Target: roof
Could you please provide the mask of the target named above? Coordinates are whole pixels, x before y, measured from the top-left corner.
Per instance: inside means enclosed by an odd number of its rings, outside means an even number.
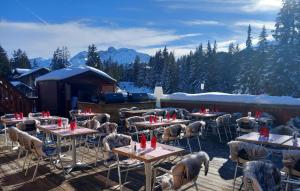
[[[116,80],[104,72],[95,68],[87,66],[80,66],[78,67],[73,67],[65,68],[57,70],[51,72],[41,76],[36,79],[36,82],[41,81],[59,80],[63,80],[74,76],[88,72],[92,72],[99,76],[99,77],[104,78],[108,80],[116,82]]]
[[[26,87],[32,90],[32,88],[24,83],[19,81],[10,81],[11,84],[16,87],[21,85]]]
[[[40,68],[32,69],[24,73],[23,73],[19,76],[16,78],[20,78],[31,74],[40,70],[44,70],[51,71],[47,68],[43,67]]]
[[[19,68],[15,68],[15,72],[20,73],[18,74],[23,74],[31,71],[31,69]]]

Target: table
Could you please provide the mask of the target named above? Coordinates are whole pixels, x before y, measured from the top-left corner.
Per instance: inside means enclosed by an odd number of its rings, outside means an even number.
[[[160,109],[142,109],[138,110],[135,110],[123,111],[122,114],[123,112],[126,118],[133,116],[141,116],[146,113],[151,112],[158,112],[163,110]]]
[[[176,120],[169,119],[171,120],[164,119],[163,121],[159,122],[159,121],[155,123],[151,123],[148,121],[142,122],[138,122],[132,123],[138,128],[154,129],[158,127],[173,125],[176,124],[187,124],[191,121],[190,120],[174,119]]]
[[[293,139],[291,139],[288,141],[282,144],[282,148],[283,147],[290,149],[300,149],[300,138],[297,138],[297,143],[295,143],[294,144]]]
[[[119,159],[118,155],[120,155],[124,156],[144,162],[145,166],[146,186],[145,184],[146,190],[147,191],[151,191],[152,168],[152,162],[167,158],[171,156],[180,154],[180,153],[184,152],[184,149],[178,148],[176,147],[158,143],[157,142],[156,149],[152,149],[150,146],[150,142],[147,142],[147,146],[145,150],[144,149],[144,154],[139,155],[139,154],[132,152],[130,144],[129,146],[125,146],[113,149],[112,152],[116,153],[118,162],[119,164]],[[137,149],[140,150],[139,145],[138,143],[137,145]],[[120,168],[118,165],[118,170],[120,173]]]
[[[95,116],[99,115],[99,113],[89,113],[81,112],[79,113],[75,113],[74,115],[75,117],[91,119],[92,118]]]
[[[99,132],[96,130],[91,129],[87,128],[84,128],[80,127],[82,128],[77,128],[74,130],[73,131],[68,128],[52,129],[48,129],[50,133],[51,133],[57,136],[59,153],[61,152],[61,138],[70,137],[71,137],[72,145],[72,165],[68,168],[67,173],[68,175],[71,171],[85,167],[87,167],[87,165],[84,165],[80,163],[77,163],[76,156],[76,136],[86,135],[91,134],[95,134]]]
[[[246,134],[236,138],[235,140],[240,141],[249,142],[257,144],[268,145],[277,146],[281,146],[285,143],[292,139],[292,136],[284,135],[273,134],[269,134],[269,138],[262,137],[256,132],[252,132],[247,134]]]
[[[5,143],[6,147],[8,145],[7,134],[7,125],[15,125],[28,119],[30,118],[27,117],[23,117],[22,119],[8,118],[7,119],[3,118],[1,119],[1,123],[2,123],[4,127],[5,139]]]
[[[205,119],[209,119],[216,118],[225,114],[225,112],[211,112],[203,113],[197,112],[195,113],[190,113],[189,115],[193,117]]]

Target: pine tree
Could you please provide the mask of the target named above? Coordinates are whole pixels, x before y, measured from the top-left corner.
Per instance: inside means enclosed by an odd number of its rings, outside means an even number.
[[[246,49],[251,49],[252,47],[252,33],[251,35],[252,31],[251,26],[249,23],[247,35],[246,45]]]
[[[68,50],[65,46],[61,48],[63,49],[58,48],[55,50],[53,56],[52,61],[50,66],[51,68],[51,70],[56,70],[68,67],[70,66],[69,59],[70,55]]]
[[[98,54],[96,46],[93,44],[88,46],[88,52],[86,64],[88,66],[90,66],[98,69],[101,70],[103,69],[99,54]]]
[[[29,60],[25,52],[24,52],[20,49],[16,50],[18,51],[14,51],[12,59],[10,60],[12,68],[23,68],[30,69],[31,67],[30,61]]]
[[[0,46],[0,76],[8,77],[11,73],[11,68],[7,54],[5,50]]]

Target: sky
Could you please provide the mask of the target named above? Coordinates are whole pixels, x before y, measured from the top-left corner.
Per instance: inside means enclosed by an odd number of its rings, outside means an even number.
[[[30,58],[39,57],[50,58],[57,47],[67,46],[72,56],[81,51],[86,50],[89,44],[95,44],[99,50],[105,50],[111,46],[118,48],[131,48],[152,55],[158,50],[166,46],[170,51],[174,51],[176,58],[187,54],[201,43],[206,45],[208,40],[212,42],[216,40],[218,44],[218,51],[227,51],[229,43],[239,43],[242,48],[246,39],[247,28],[250,23],[253,31],[253,39],[255,43],[263,25],[268,29],[269,39],[272,39],[271,34],[277,14],[281,6],[281,0],[1,0],[0,13],[0,44],[7,52],[10,57],[13,51],[19,48],[26,52]]]

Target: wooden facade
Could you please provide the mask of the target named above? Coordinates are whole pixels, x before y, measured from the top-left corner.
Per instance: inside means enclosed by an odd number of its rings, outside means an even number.
[[[59,80],[45,80],[37,82],[37,86],[39,101],[40,110],[48,110],[52,113],[64,116],[68,116],[68,111],[72,108],[71,102],[74,97],[78,98],[78,101],[89,101],[91,102],[96,101],[97,97],[102,93],[111,92],[115,92],[116,88],[116,81],[109,79],[104,78],[95,73],[91,71],[88,71],[65,79]]]

